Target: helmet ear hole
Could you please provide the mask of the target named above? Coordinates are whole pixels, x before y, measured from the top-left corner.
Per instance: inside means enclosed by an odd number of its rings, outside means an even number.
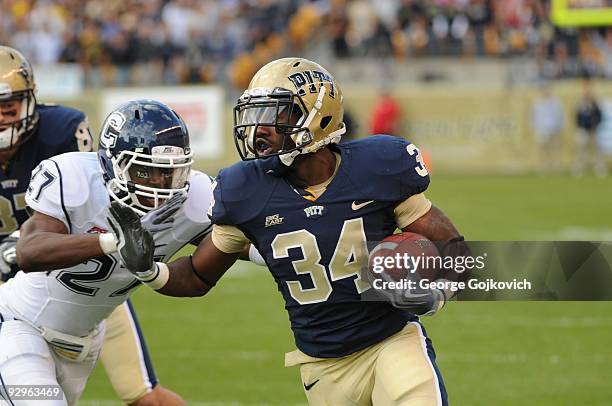
[[[326,116],[322,118],[320,124],[321,129],[325,129],[329,124],[331,122],[332,116]]]
[[[135,117],[135,119],[140,120],[141,116],[140,111],[139,109],[136,109],[134,113]]]

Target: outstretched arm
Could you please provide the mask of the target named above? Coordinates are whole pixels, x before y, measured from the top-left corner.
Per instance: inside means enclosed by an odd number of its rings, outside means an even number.
[[[123,265],[138,279],[156,291],[169,296],[201,296],[207,293],[238,258],[241,251],[248,240],[239,239],[235,241],[231,249],[221,250],[212,242],[216,234],[220,234],[219,228],[214,227],[212,233],[200,243],[193,256],[183,257],[169,264],[154,261],[154,243],[150,232],[144,229],[135,213],[129,208],[114,202],[110,206],[108,219],[117,239],[117,253]]]
[[[214,244],[210,234],[200,244],[192,256],[180,258],[172,263],[168,264],[169,272],[169,278],[166,284],[161,288],[156,291],[169,296],[201,296],[207,293],[216,283],[221,277],[234,263],[239,258],[239,253],[228,254],[218,249]]]
[[[16,254],[17,262],[21,269],[27,272],[45,271],[70,267],[99,256],[105,255],[100,243],[101,234],[83,235],[71,235],[63,222],[53,217],[35,211],[32,216],[22,225],[19,240],[16,247]],[[107,234],[107,238],[113,238],[111,234]]]

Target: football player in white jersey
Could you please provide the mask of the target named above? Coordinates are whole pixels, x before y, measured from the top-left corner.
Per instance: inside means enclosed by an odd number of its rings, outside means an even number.
[[[0,185],[0,281],[0,285],[18,272],[15,257],[15,249],[19,234],[19,228],[27,219],[25,196],[32,170],[43,160],[66,152],[79,151],[84,152],[92,150],[93,140],[87,119],[83,112],[64,106],[39,103],[35,94],[37,87],[34,72],[30,63],[18,50],[0,44]],[[106,334],[100,359],[113,388],[121,401],[134,406],[154,406],[162,403],[171,406],[184,404],[179,396],[159,384],[135,313],[129,301],[116,309],[106,321]]]
[[[140,285],[119,259],[122,250],[110,228],[107,218],[111,203],[129,206],[143,218],[134,225],[135,231],[145,227],[153,234],[156,258],[166,260],[188,243],[196,243],[212,229],[206,213],[210,202],[211,178],[200,172],[190,170],[193,161],[187,128],[179,116],[163,103],[151,100],[140,100],[127,103],[110,114],[103,124],[98,152],[78,152],[63,154],[43,161],[33,172],[25,200],[34,213],[22,226],[17,249],[18,263],[23,271],[0,287],[0,393],[6,394],[6,385],[60,385],[63,399],[45,400],[41,405],[74,405],[82,392],[98,357],[104,333],[104,319]],[[27,405],[37,404],[37,400],[5,399],[4,404]]]

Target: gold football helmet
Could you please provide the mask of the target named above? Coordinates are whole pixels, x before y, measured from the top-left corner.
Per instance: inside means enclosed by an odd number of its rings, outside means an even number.
[[[32,68],[30,64],[21,53],[14,49],[6,46],[0,46],[0,151],[12,148],[22,142],[33,132],[38,120],[36,109],[35,91],[36,87]]]
[[[293,57],[275,60],[262,67],[253,77],[247,89],[239,99],[234,109],[234,138],[239,154],[243,160],[254,159],[264,157],[257,143],[257,128],[262,126],[275,127],[277,133],[284,135],[283,147],[274,153],[265,154],[265,157],[278,155],[285,165],[290,166],[297,155],[315,152],[330,143],[337,143],[346,130],[343,121],[343,98],[341,90],[330,73],[318,64],[306,59]]]

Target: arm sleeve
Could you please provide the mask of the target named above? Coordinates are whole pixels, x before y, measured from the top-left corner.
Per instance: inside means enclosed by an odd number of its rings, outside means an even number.
[[[214,224],[212,232],[212,239],[213,243],[219,250],[229,254],[230,253],[234,253],[241,252],[245,246],[249,241],[243,233],[237,227],[228,225],[220,225]]]
[[[62,181],[60,169],[56,162],[51,160],[44,160],[33,170],[25,198],[27,206],[31,209],[62,221],[66,226],[70,231],[70,223],[65,205],[62,187]]]
[[[424,192],[411,196],[396,206],[394,211],[396,223],[401,230],[425,214],[431,209],[432,205],[431,201],[425,197]]]

